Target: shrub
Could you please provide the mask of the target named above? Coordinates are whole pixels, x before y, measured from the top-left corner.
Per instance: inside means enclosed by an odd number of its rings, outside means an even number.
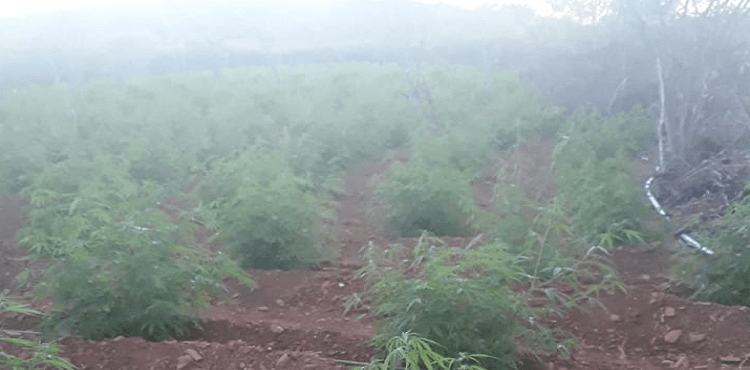
[[[463,248],[449,248],[440,240],[424,234],[411,252],[395,246],[385,250],[370,244],[365,250],[365,266],[357,272],[365,281],[365,294],[376,317],[374,342],[377,348],[392,354],[392,339],[410,332],[439,345],[430,349],[441,356],[458,358],[467,353],[482,354],[474,357],[480,365],[489,369],[515,368],[515,345],[519,342],[524,343],[533,355],[558,353],[567,357],[575,348],[575,340],[561,329],[544,327],[542,319],[554,314],[561,317],[569,310],[583,303],[596,304],[599,291],[624,290],[602,248],[592,247],[582,257],[557,260],[559,265],[539,265],[547,246],[536,244],[537,250],[525,255],[510,254],[507,246],[499,242],[480,244],[480,235]],[[583,273],[599,280],[570,295],[560,291],[560,284],[578,285],[577,279]],[[534,308],[529,307],[529,302],[535,302]],[[379,364],[392,365],[387,360]]]
[[[1,369],[14,370],[54,369],[69,370],[77,368],[65,359],[59,356],[59,348],[56,343],[31,340],[8,336],[8,333],[0,326],[0,365]],[[36,316],[41,316],[40,312],[33,310],[22,304],[17,303],[9,299],[4,295],[0,293],[0,315],[8,313]],[[20,357],[13,355],[2,349],[3,343],[18,347],[28,354],[28,356]]]
[[[35,176],[32,184],[24,190],[23,194],[30,198],[31,207],[27,214],[28,226],[21,229],[17,235],[19,244],[29,246],[36,257],[62,257],[86,248],[88,239],[101,227],[112,220],[115,213],[149,206],[155,203],[161,193],[161,188],[155,187],[139,186],[130,180],[127,171],[127,163],[109,155],[92,160],[72,159],[49,165],[40,173]]]
[[[394,163],[388,179],[380,185],[376,196],[386,208],[386,225],[390,234],[402,237],[412,237],[420,235],[424,230],[438,235],[450,235],[457,236],[466,235],[469,230],[473,206],[473,197],[467,177],[463,173],[451,166],[433,165],[420,158],[413,158],[408,164]]]
[[[506,248],[503,244],[470,245],[463,249],[451,250],[433,238],[421,238],[410,257],[404,260],[402,250],[392,249],[385,253],[371,245],[366,252],[367,265],[359,272],[367,281],[367,292],[372,300],[373,312],[377,315],[375,344],[382,348],[387,346],[388,339],[406,332],[414,332],[444,346],[432,349],[443,356],[455,357],[462,353],[476,353],[489,355],[494,357],[481,359],[482,365],[495,369],[514,367],[515,349],[514,340],[519,332],[518,317],[525,317],[526,306],[511,289],[511,285],[521,280],[522,272],[516,265],[514,257],[506,252]]]
[[[83,247],[70,252],[53,265],[48,273],[47,281],[39,288],[55,297],[56,309],[43,325],[46,331],[75,331],[88,338],[97,339],[119,336],[139,336],[151,340],[160,340],[182,336],[195,327],[195,311],[207,307],[209,297],[222,291],[221,277],[232,276],[247,284],[252,282],[231,261],[220,255],[213,257],[211,253],[194,246],[192,240],[193,228],[187,223],[174,224],[168,215],[157,209],[112,214],[108,220],[101,220],[82,243]]]
[[[642,110],[626,114],[624,113],[606,118],[591,114],[577,114],[570,118],[564,131],[563,139],[556,149],[554,168],[558,175],[559,192],[565,208],[570,212],[577,231],[583,238],[586,243],[596,243],[608,249],[619,243],[642,242],[641,221],[652,215],[645,201],[642,189],[634,178],[628,164],[647,139],[651,125]]]
[[[129,180],[126,162],[118,162],[112,157],[104,156],[92,162],[70,160],[51,165],[37,177],[26,193],[30,198],[31,208],[28,213],[28,225],[19,232],[19,244],[29,246],[35,256],[47,259],[50,265],[43,282],[38,286],[40,293],[53,296],[57,307],[52,315],[45,319],[44,329],[50,331],[77,331],[83,336],[96,339],[121,335],[140,336],[153,340],[158,340],[181,335],[191,328],[195,311],[204,308],[209,297],[221,290],[221,277],[232,276],[250,285],[250,280],[228,259],[194,246],[192,224],[186,220],[175,223],[169,215],[154,207],[162,188],[151,183],[139,185]]]
[[[481,228],[490,235],[508,244],[510,253],[524,257],[520,264],[530,276],[538,276],[548,269],[569,264],[568,259],[578,251],[571,251],[572,229],[565,209],[556,198],[546,199],[545,193],[554,181],[548,171],[535,169],[538,164],[523,157],[523,152],[514,149],[509,159],[500,166],[493,196],[495,206],[488,221]],[[541,173],[530,173],[537,170]]]
[[[747,277],[750,272],[750,249],[748,243],[750,239],[750,198],[745,198],[739,203],[734,205],[721,220],[718,229],[703,231],[698,238],[701,244],[711,248],[716,254],[709,256],[697,251],[686,252],[678,266],[679,273],[697,288],[696,294],[698,298],[727,305],[750,305],[750,282]]]
[[[248,151],[235,160],[227,161],[217,168],[216,177],[219,181],[218,187],[223,190],[212,192],[220,195],[214,202],[215,207],[203,211],[214,214],[207,217],[215,219],[219,238],[224,241],[234,257],[239,260],[244,267],[263,268],[280,268],[284,269],[310,266],[326,256],[321,247],[321,222],[320,211],[314,196],[310,193],[311,185],[294,175],[289,167],[281,160],[272,154],[256,151]],[[225,181],[228,184],[236,184],[234,188],[222,185]]]

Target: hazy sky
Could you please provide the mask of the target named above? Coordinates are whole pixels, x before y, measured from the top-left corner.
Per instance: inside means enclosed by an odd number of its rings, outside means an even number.
[[[33,13],[54,10],[69,9],[94,6],[99,7],[106,7],[107,5],[121,3],[146,2],[143,0],[18,0],[14,1],[3,1],[0,7],[0,17],[5,16],[18,16]],[[544,0],[411,0],[424,3],[433,4],[443,3],[470,9],[474,9],[485,4],[522,4],[530,6],[538,10],[546,8]],[[322,3],[340,1],[342,0],[275,0],[276,2],[293,3],[297,2],[309,4],[314,1]],[[147,2],[161,1],[165,0],[151,0]]]

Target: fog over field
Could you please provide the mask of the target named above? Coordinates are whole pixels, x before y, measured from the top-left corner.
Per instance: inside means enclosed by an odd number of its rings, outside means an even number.
[[[228,68],[252,65],[347,61],[383,61],[404,60],[416,56],[424,60],[469,62],[493,44],[526,38],[533,15],[531,8],[517,7],[497,12],[488,7],[478,11],[447,5],[434,6],[406,1],[296,1],[290,2],[180,1],[176,2],[133,2],[30,13],[24,16],[0,18],[0,86],[18,86],[30,83],[74,82],[96,77],[119,77],[195,70]]]
[[[34,2],[7,8],[0,20],[0,95],[12,88],[59,83],[80,84],[93,79],[116,79],[193,71],[211,71],[217,76],[227,69],[254,66],[276,67],[286,65],[351,62],[396,63],[406,72],[424,64],[456,64],[478,67],[487,75],[493,71],[511,70],[555,105],[570,111],[582,109],[612,114],[640,105],[663,124],[670,137],[667,149],[691,165],[747,136],[750,107],[746,94],[750,86],[748,1],[578,0],[555,0],[481,5],[480,1],[418,2],[404,0],[260,1],[219,1],[92,2]]]
[[[0,346],[0,368],[71,368],[232,369],[284,368],[349,369],[439,368],[504,369],[512,368],[579,369],[685,367],[712,369],[745,362],[750,324],[738,306],[749,306],[750,174],[750,0],[551,0],[494,2],[381,0],[273,1],[81,1],[24,1],[0,9]],[[599,319],[581,316],[583,304],[598,310]],[[38,343],[37,338],[65,338],[58,343]]]

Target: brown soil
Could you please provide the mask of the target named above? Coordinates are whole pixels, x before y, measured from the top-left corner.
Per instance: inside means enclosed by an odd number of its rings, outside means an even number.
[[[373,180],[385,174],[392,160],[404,160],[404,153],[393,153],[390,160],[365,162],[353,169],[344,179],[333,226],[339,253],[338,259],[316,271],[249,271],[259,286],[254,290],[228,281],[232,299],[226,302],[215,302],[204,316],[203,332],[193,335],[190,340],[153,343],[136,338],[118,338],[96,342],[74,337],[63,339],[63,355],[81,369],[150,369],[155,370],[228,369],[351,369],[333,360],[368,361],[374,352],[367,344],[373,333],[371,319],[361,319],[362,309],[344,313],[346,298],[362,289],[362,283],[354,277],[360,249],[371,242],[381,246],[390,243],[378,222],[378,212],[371,212]],[[549,322],[571,332],[578,340],[579,348],[572,348],[572,358],[554,357],[533,367],[544,369],[726,369],[741,367],[750,353],[750,318],[747,307],[728,307],[680,298],[676,284],[669,275],[670,253],[664,248],[643,248],[616,250],[611,257],[627,289],[626,293],[603,293],[599,300],[606,309],[599,308],[571,313],[565,318]],[[0,291],[21,297],[29,288],[18,285],[15,277],[31,264],[15,243],[15,233],[21,226],[22,201],[14,197],[4,197],[0,206]],[[528,158],[524,165],[539,166],[533,172],[545,176],[544,160],[536,157],[550,152],[551,142],[534,142],[524,150]],[[494,177],[491,170],[474,183],[478,202],[486,209],[490,209]],[[20,317],[4,317],[4,328],[33,329],[34,320]],[[544,199],[553,189],[546,181],[536,196]],[[465,239],[446,238],[447,243],[460,245]]]

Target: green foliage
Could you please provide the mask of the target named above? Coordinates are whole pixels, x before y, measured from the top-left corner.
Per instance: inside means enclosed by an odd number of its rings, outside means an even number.
[[[88,240],[104,225],[112,222],[117,206],[129,209],[138,209],[154,203],[160,194],[160,188],[140,186],[131,181],[127,173],[128,168],[127,163],[115,157],[104,156],[92,160],[72,159],[49,165],[40,173],[36,175],[33,182],[24,192],[30,199],[31,207],[27,215],[29,226],[20,230],[17,236],[19,244],[29,246],[34,254],[40,257],[61,257],[86,249]]]
[[[627,166],[650,136],[651,125],[642,109],[630,113],[617,115],[607,118],[592,114],[577,114],[570,118],[564,131],[563,138],[556,149],[554,168],[557,172],[560,197],[571,214],[576,230],[583,238],[586,243],[595,243],[607,248],[620,244],[642,242],[641,221],[647,218],[651,215],[643,198],[643,191]]]
[[[533,136],[550,136],[554,134],[562,120],[558,112],[552,110],[514,75],[504,71],[485,74],[475,68],[455,66],[434,66],[426,69],[423,78],[434,100],[429,107],[434,110],[434,122],[428,122],[433,126],[438,126],[438,130],[421,127],[419,134],[412,142],[413,153],[429,161],[438,161],[456,168],[471,175],[483,166],[487,157],[502,148],[507,148],[520,143]]]
[[[542,165],[550,158],[543,158],[541,163],[536,162],[523,153],[527,149],[516,148],[501,163],[495,188],[493,217],[484,223],[483,229],[496,239],[508,243],[508,252],[517,256],[517,265],[524,271],[524,280],[529,283],[529,288],[520,293],[532,301],[545,296],[544,313],[560,315],[584,302],[595,304],[599,290],[623,289],[622,284],[618,282],[605,248],[595,246],[583,251],[578,243],[574,225],[569,220],[569,212],[558,198],[550,198],[550,190],[555,187],[554,175]],[[557,345],[554,336],[561,333],[545,332],[545,328],[537,327],[535,332],[528,332],[539,343],[546,343],[548,350],[557,346],[559,351],[570,353]],[[572,296],[560,291],[560,285],[578,286],[579,279],[588,281],[584,290],[576,290]]]
[[[463,173],[451,166],[432,164],[420,158],[413,158],[408,164],[394,163],[387,180],[380,184],[377,196],[386,208],[386,217],[387,229],[393,236],[412,237],[420,235],[424,230],[439,235],[466,235],[469,230],[473,204],[473,197],[467,177]]]
[[[310,266],[325,256],[321,244],[321,225],[320,208],[314,196],[309,192],[310,186],[302,179],[294,175],[285,163],[276,157],[257,150],[237,158],[221,163],[211,175],[217,187],[208,193],[214,194],[213,208],[206,209],[204,213],[212,213],[206,218],[215,219],[219,237],[244,267],[263,268],[280,268],[284,269]]]
[[[678,265],[678,270],[683,277],[697,288],[696,294],[698,298],[727,305],[750,305],[750,282],[747,277],[750,272],[750,199],[745,197],[740,203],[734,205],[725,215],[717,229],[705,231],[697,238],[701,244],[710,248],[716,253],[710,256],[696,251],[691,251],[685,254]]]
[[[76,368],[75,366],[65,359],[59,356],[59,348],[55,342],[45,342],[8,336],[8,332],[0,324],[0,365],[1,369],[14,370],[57,369],[66,370],[72,370]],[[30,316],[38,316],[42,313],[29,308],[25,305],[17,303],[9,299],[4,295],[0,293],[0,315],[8,313],[20,314]],[[21,349],[29,355],[22,357],[13,355],[3,350],[3,344],[7,344]]]
[[[28,225],[19,232],[19,244],[27,245],[35,256],[47,259],[50,267],[38,290],[55,298],[55,312],[45,320],[45,329],[55,331],[74,330],[86,337],[95,339],[122,335],[158,340],[181,335],[194,326],[192,322],[196,310],[205,307],[210,296],[221,291],[221,277],[231,276],[249,284],[250,280],[229,260],[194,245],[192,223],[185,219],[176,220],[156,207],[164,189],[150,182],[139,184],[130,179],[128,163],[111,156],[103,156],[95,160],[72,159],[49,165],[26,191],[32,205],[28,213]]]
[[[385,350],[387,354],[384,359],[375,361],[363,369],[370,370],[394,370],[398,369],[413,370],[425,369],[434,370],[486,370],[479,365],[480,359],[489,358],[487,355],[459,353],[456,358],[446,357],[431,349],[433,346],[438,347],[438,343],[422,337],[418,334],[409,332],[405,332],[398,336],[395,336],[388,340],[385,346]]]
[[[528,309],[512,290],[512,285],[522,279],[522,272],[517,265],[514,257],[508,254],[504,245],[495,243],[478,246],[471,244],[462,249],[450,249],[437,239],[422,237],[408,259],[404,259],[402,250],[394,249],[384,252],[373,246],[368,247],[365,255],[367,264],[360,272],[365,278],[373,304],[373,312],[380,317],[377,322],[376,345],[382,349],[390,338],[405,332],[413,332],[445,346],[432,349],[444,356],[455,357],[462,353],[474,353],[487,354],[495,357],[479,359],[483,365],[495,369],[514,367],[515,345],[514,340],[519,332],[518,318],[526,316]]]
[[[170,216],[158,209],[130,210],[119,205],[119,212],[110,211],[108,220],[91,220],[97,223],[83,240],[77,240],[81,247],[70,251],[55,262],[47,273],[47,281],[40,288],[55,298],[56,309],[44,324],[46,330],[67,332],[73,330],[88,338],[97,339],[119,336],[140,336],[150,340],[160,340],[183,335],[194,327],[195,310],[207,307],[209,297],[222,292],[221,276],[232,276],[248,284],[252,283],[231,261],[220,255],[214,258],[210,252],[193,246],[191,225],[187,222],[173,223]]]

